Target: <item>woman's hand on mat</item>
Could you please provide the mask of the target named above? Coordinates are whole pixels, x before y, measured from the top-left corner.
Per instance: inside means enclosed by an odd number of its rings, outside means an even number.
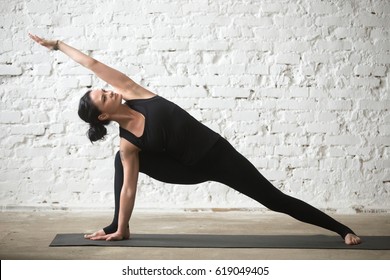
[[[125,239],[129,239],[129,237],[126,238],[125,235],[117,231],[117,232],[114,233],[101,236],[98,236],[90,238],[92,240],[100,240],[113,241],[117,241]]]
[[[116,232],[111,234],[106,234],[102,229],[92,234],[87,235],[84,235],[84,238],[92,240],[98,240],[115,241],[119,240],[128,239],[130,238],[130,231],[128,228],[125,233]]]
[[[56,46],[58,47],[58,41],[56,40],[47,40],[39,37],[39,36],[29,33],[29,37],[37,43],[51,50],[53,50],[57,47]]]
[[[345,244],[350,245],[357,245],[361,243],[362,243],[362,242],[361,238],[352,233],[350,233],[345,236]]]
[[[105,236],[106,234],[102,228],[101,230],[99,230],[91,234],[86,234],[85,233],[84,238],[89,239],[95,238],[96,237]]]

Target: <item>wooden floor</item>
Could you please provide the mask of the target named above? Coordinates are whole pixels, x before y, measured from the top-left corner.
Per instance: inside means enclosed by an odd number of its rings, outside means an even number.
[[[0,256],[2,260],[32,259],[57,260],[125,260],[129,259],[146,260],[200,260],[204,259],[225,260],[246,260],[250,259],[293,260],[311,259],[324,260],[390,260],[390,250],[380,250],[298,249],[231,249],[201,248],[151,248],[107,247],[48,247],[57,233],[70,233],[91,232],[108,224],[111,220],[111,213],[68,212],[54,211],[52,212],[0,212]],[[240,212],[180,212],[176,213],[138,212],[133,213],[130,228],[133,233],[172,233],[245,234],[257,235],[266,234],[325,234],[332,235],[333,233],[326,230],[299,222],[285,215],[274,213],[250,212],[242,211]],[[361,235],[390,235],[390,214],[356,214],[354,215],[330,215],[351,227],[355,232]]]

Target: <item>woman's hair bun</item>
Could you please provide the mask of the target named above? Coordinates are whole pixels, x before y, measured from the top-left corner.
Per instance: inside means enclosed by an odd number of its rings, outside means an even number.
[[[90,124],[90,127],[87,133],[88,137],[89,138],[91,142],[94,142],[103,139],[106,134],[107,134],[107,130],[105,126],[101,124]]]
[[[90,96],[91,90],[88,90],[81,98],[79,104],[78,114],[81,119],[90,124],[90,127],[87,133],[87,135],[91,142],[94,142],[104,138],[107,133],[107,129],[104,127],[110,123],[110,120],[105,120],[103,121],[99,120],[99,116],[101,113],[97,107],[93,103]]]

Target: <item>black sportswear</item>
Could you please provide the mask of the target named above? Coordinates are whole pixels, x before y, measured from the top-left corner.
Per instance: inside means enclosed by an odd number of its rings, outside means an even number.
[[[219,137],[219,135],[195,119],[187,112],[175,104],[157,95],[148,99],[138,99],[126,101],[126,105],[138,112],[142,113],[145,118],[145,124],[144,131],[141,137],[136,136],[124,128],[120,128],[120,137],[124,138],[145,152],[164,153],[184,164],[191,165],[200,160],[210,149],[215,144]]]

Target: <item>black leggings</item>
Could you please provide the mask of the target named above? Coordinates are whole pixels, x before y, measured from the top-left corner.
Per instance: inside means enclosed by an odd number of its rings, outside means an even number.
[[[351,229],[335,220],[326,214],[306,203],[283,193],[276,188],[265,178],[260,173],[249,161],[232,147],[222,136],[204,158],[194,165],[188,166],[181,164],[175,160],[162,154],[151,154],[144,152],[140,152],[139,156],[140,164],[140,171],[157,180],[168,183],[177,184],[195,184],[210,181],[220,182],[257,201],[273,211],[284,213],[289,215],[300,221],[319,226],[337,233],[343,238],[349,233],[354,233]],[[115,197],[115,214],[111,224],[103,229],[107,233],[112,233],[117,231],[119,211],[119,199],[123,181],[123,168],[118,151],[115,160],[115,181],[114,185]]]

